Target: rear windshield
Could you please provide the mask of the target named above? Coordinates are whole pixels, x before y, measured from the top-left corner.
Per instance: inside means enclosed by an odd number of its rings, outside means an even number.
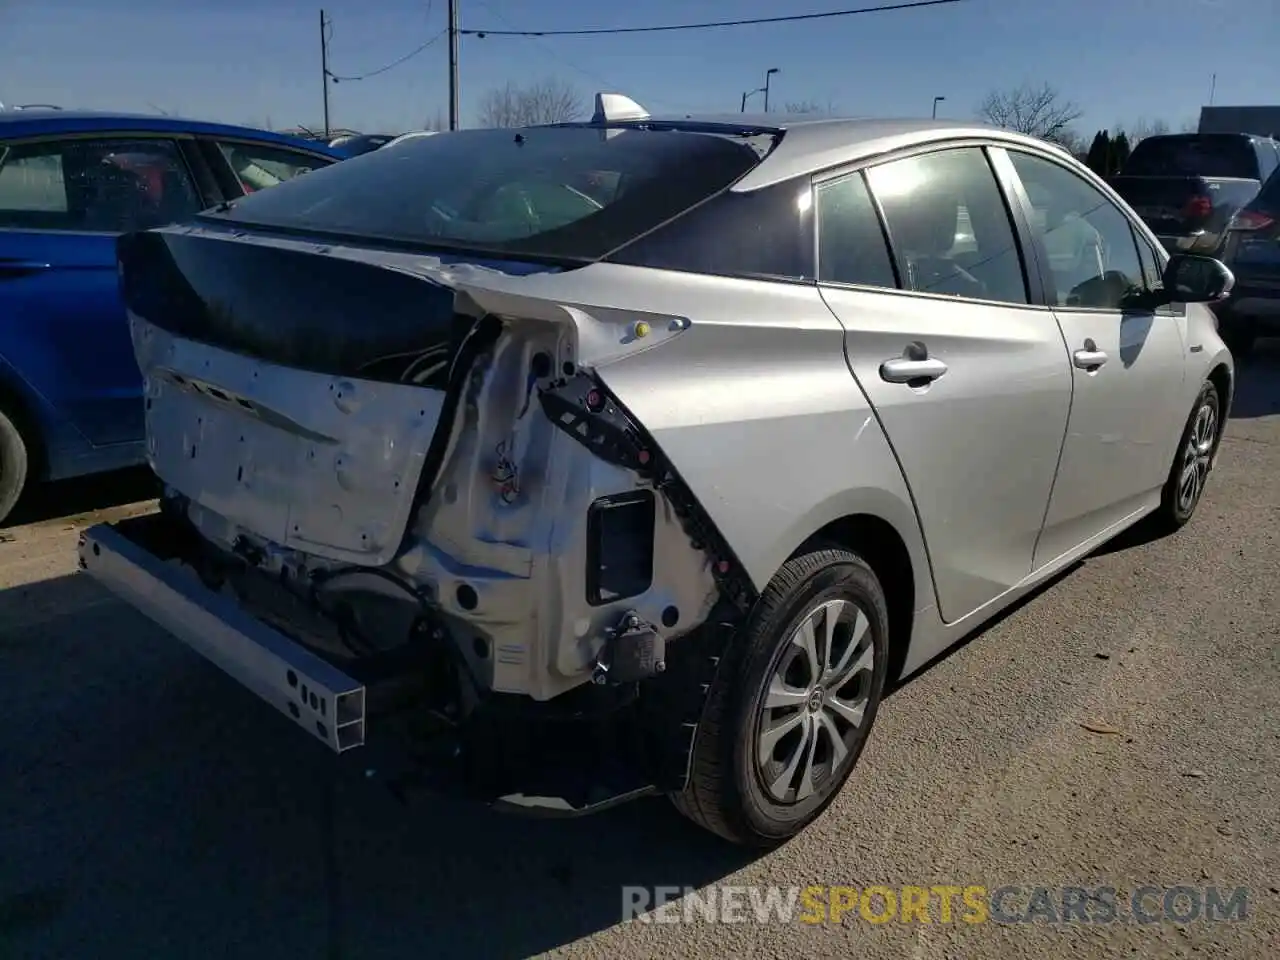
[[[1124,174],[1128,176],[1192,176],[1255,179],[1259,176],[1258,161],[1252,143],[1244,137],[1226,135],[1188,135],[1184,136],[1152,137],[1142,140],[1134,149],[1124,168]]]
[[[246,225],[362,237],[451,249],[592,262],[724,189],[759,163],[764,149],[758,139],[682,131],[626,130],[574,127],[462,130],[406,141],[394,148],[359,156],[235,201],[230,209],[205,215]]]

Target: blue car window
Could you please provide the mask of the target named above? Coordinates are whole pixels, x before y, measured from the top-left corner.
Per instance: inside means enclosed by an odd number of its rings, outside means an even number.
[[[0,229],[119,233],[148,228],[188,218],[203,207],[176,143],[165,139],[75,140],[11,145],[0,154]]]

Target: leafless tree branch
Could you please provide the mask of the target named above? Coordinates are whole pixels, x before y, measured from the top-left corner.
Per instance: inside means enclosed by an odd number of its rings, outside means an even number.
[[[515,127],[572,121],[581,117],[584,112],[582,101],[576,90],[570,85],[554,78],[549,78],[523,87],[509,80],[503,87],[490,90],[482,100],[479,115],[481,125],[487,127]]]
[[[1135,146],[1142,140],[1150,136],[1158,136],[1170,133],[1170,128],[1167,122],[1157,119],[1150,121],[1143,117],[1139,117],[1132,125],[1116,124],[1117,133],[1122,132],[1126,134],[1131,146]]]
[[[978,106],[977,115],[990,124],[1044,139],[1060,143],[1072,124],[1082,116],[1083,112],[1076,104],[1062,99],[1057,90],[1047,83],[1038,88],[1025,83],[1015,89],[1004,91],[993,91]]]

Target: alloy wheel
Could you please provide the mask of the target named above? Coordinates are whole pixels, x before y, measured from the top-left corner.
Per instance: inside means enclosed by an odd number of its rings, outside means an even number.
[[[1204,489],[1210,468],[1217,432],[1217,412],[1213,403],[1204,401],[1198,409],[1183,452],[1181,471],[1178,484],[1178,507],[1184,513],[1188,513],[1196,504]]]
[[[755,747],[756,771],[765,793],[777,803],[792,804],[806,801],[835,778],[865,732],[866,711],[877,657],[867,616],[855,603],[837,598],[815,607],[800,623],[777,658],[761,700]]]

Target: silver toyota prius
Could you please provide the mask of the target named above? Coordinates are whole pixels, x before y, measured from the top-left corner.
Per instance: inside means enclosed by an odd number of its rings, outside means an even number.
[[[834,799],[862,752],[885,690],[1054,574],[1139,521],[1171,532],[1190,520],[1202,496],[1232,400],[1235,367],[1206,305],[1230,296],[1232,274],[1215,259],[1169,254],[1107,184],[1055,145],[995,128],[952,122],[745,117],[656,118],[622,95],[599,94],[592,120],[544,127],[469,130],[407,141],[207,211],[190,222],[123,237],[117,253],[137,358],[146,380],[148,459],[166,488],[159,513],[86,531],[82,567],[335,752],[412,757],[392,770],[508,808],[579,814],[646,793],[667,793],[691,819],[735,842],[768,846],[798,833]]]

